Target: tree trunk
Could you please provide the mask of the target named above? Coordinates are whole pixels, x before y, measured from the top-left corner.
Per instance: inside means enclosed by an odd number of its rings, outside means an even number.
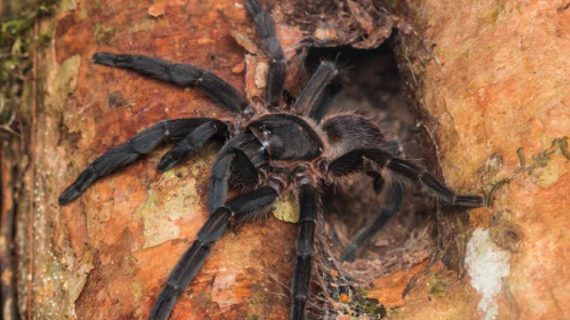
[[[264,59],[254,55],[256,37],[241,2],[221,0],[195,1],[166,0],[158,1],[65,0],[54,22],[40,24],[37,29],[54,33],[49,47],[37,52],[37,104],[31,104],[30,138],[21,142],[27,149],[5,146],[2,156],[3,199],[11,199],[15,181],[22,181],[22,196],[17,198],[18,284],[18,310],[22,317],[45,319],[144,319],[171,269],[191,242],[205,219],[206,187],[215,145],[200,151],[186,164],[161,175],[155,169],[163,149],[95,184],[75,202],[61,208],[57,202],[58,195],[90,161],[108,149],[161,119],[204,116],[229,118],[229,114],[198,90],[182,90],[123,71],[92,64],[91,57],[95,51],[144,54],[205,67],[253,97],[259,94],[260,65]],[[289,59],[293,59],[303,36],[320,45],[351,45],[362,48],[375,48],[387,38],[393,25],[398,31],[392,44],[420,119],[419,125],[435,143],[437,159],[447,183],[460,190],[484,190],[492,201],[490,207],[470,211],[469,224],[454,232],[464,272],[462,277],[440,264],[427,268],[426,262],[382,275],[367,290],[367,296],[389,307],[388,317],[396,319],[514,319],[563,318],[570,296],[568,265],[570,215],[568,192],[570,162],[565,136],[570,134],[569,82],[570,8],[560,1],[520,4],[503,1],[457,1],[444,6],[438,1],[406,1],[387,7],[394,15],[372,15],[373,2],[348,0],[338,7],[349,11],[348,16],[329,16],[311,26],[303,25],[315,8],[327,7],[316,1],[284,1],[272,6],[280,40]],[[204,267],[176,304],[171,319],[287,319],[296,225],[270,218],[243,226],[225,235],[215,246]],[[287,84],[294,94],[303,71],[290,73]],[[31,166],[17,177],[10,169],[15,165],[25,168],[26,152]],[[3,222],[12,202],[2,201]],[[331,306],[348,303],[341,295]],[[401,291],[412,288],[404,300]],[[346,29],[339,19],[351,22]]]
[[[567,144],[570,127],[570,85],[568,78],[570,63],[566,57],[570,51],[570,12],[568,1],[529,2],[501,1],[460,1],[450,2],[413,0],[399,3],[392,10],[412,24],[408,32],[402,32],[398,47],[402,69],[407,70],[413,94],[418,104],[430,114],[425,128],[435,140],[445,179],[452,186],[477,185],[489,194],[490,208],[470,211],[469,228],[464,263],[466,275],[459,280],[439,279],[445,290],[433,290],[434,279],[428,279],[423,295],[420,287],[394,315],[394,319],[561,319],[566,317],[570,300],[570,274],[566,267],[570,259],[569,210],[570,155]]]

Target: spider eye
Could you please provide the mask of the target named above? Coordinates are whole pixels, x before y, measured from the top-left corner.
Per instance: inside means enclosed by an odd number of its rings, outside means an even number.
[[[264,136],[269,137],[272,133],[272,131],[265,125],[261,125],[263,126],[259,126],[261,127],[259,128],[261,132],[262,132]]]

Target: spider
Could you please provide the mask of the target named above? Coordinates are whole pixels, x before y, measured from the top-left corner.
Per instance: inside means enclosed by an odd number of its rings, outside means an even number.
[[[179,260],[153,304],[148,319],[168,319],[178,297],[189,285],[202,266],[215,242],[222,237],[229,226],[266,215],[278,197],[288,190],[296,190],[300,210],[299,228],[296,244],[296,259],[291,294],[290,320],[305,319],[313,256],[313,246],[321,186],[341,177],[359,173],[367,174],[374,179],[373,189],[378,193],[385,183],[379,170],[385,168],[424,187],[440,199],[452,205],[468,207],[479,207],[485,204],[483,196],[457,194],[421,167],[399,157],[398,144],[385,139],[380,129],[365,117],[355,114],[344,113],[326,116],[326,104],[321,103],[326,88],[339,72],[334,62],[322,61],[305,85],[295,102],[289,105],[282,102],[286,63],[282,48],[276,37],[272,18],[256,0],[245,0],[245,7],[261,40],[261,47],[270,62],[263,106],[256,105],[228,83],[214,74],[195,65],[174,63],[147,56],[98,52],[93,57],[94,63],[130,70],[152,78],[182,87],[197,87],[205,91],[209,97],[237,115],[228,121],[211,118],[190,118],[165,120],[140,132],[125,143],[112,148],[92,162],[60,196],[59,203],[65,205],[78,197],[97,180],[106,176],[148,154],[164,143],[176,144],[160,160],[156,170],[163,172],[186,161],[194,150],[209,142],[218,141],[224,143],[212,166],[208,189],[208,218],[199,231],[194,242]],[[401,183],[394,181],[389,186],[387,203],[376,219],[360,232],[342,254],[342,260],[353,260],[357,250],[399,210],[404,190]],[[228,200],[227,193],[230,188],[237,189],[242,193]]]

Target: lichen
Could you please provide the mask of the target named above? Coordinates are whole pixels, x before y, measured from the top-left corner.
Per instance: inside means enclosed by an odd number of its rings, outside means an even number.
[[[114,27],[110,25],[100,24],[95,24],[93,32],[94,37],[97,44],[102,45],[112,45],[116,38],[115,31]]]
[[[498,315],[498,304],[495,298],[501,293],[504,279],[510,274],[510,253],[497,246],[492,240],[489,230],[481,228],[477,228],[474,232],[467,245],[467,252],[465,262],[471,281],[472,287],[476,289],[482,297],[478,305],[478,309],[484,316],[484,320],[490,320],[497,319]]]
[[[427,284],[429,288],[429,293],[432,295],[437,295],[441,294],[445,292],[446,286],[444,279],[437,274],[436,273],[432,273],[428,279]]]
[[[545,167],[539,168],[535,171],[533,176],[535,184],[543,188],[547,188],[552,186],[557,183],[560,178],[567,173],[566,162],[568,161],[560,157],[556,157],[558,158],[551,159]]]
[[[47,88],[47,94],[46,105],[48,106],[47,110],[53,114],[62,112],[66,104],[69,95],[73,93],[77,85],[77,77],[81,59],[79,55],[74,55],[64,61],[61,65],[50,68],[47,81],[50,85]]]
[[[196,200],[194,196],[197,192],[194,183],[187,183],[185,187],[181,190],[177,190],[176,194],[172,194],[167,197],[168,201],[161,201],[160,198],[154,191],[150,191],[147,201],[143,204],[140,210],[137,210],[136,214],[142,216],[144,223],[144,240],[145,238],[144,248],[152,247],[169,240],[176,239],[180,236],[180,229],[177,220],[181,219],[187,216],[187,209],[196,204]]]
[[[140,283],[136,281],[132,283],[132,290],[134,298],[135,303],[139,305],[142,300],[143,294],[143,289],[141,283]]]

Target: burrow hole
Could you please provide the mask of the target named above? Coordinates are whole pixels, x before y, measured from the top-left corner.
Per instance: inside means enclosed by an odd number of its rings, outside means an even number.
[[[341,253],[359,231],[378,215],[387,199],[386,186],[380,194],[374,193],[372,178],[365,175],[359,175],[350,180],[344,188],[327,188],[323,199],[324,219],[319,237],[318,273],[316,277],[321,287],[325,287],[321,301],[340,301],[343,294],[351,296],[354,303],[340,304],[345,310],[335,310],[357,316],[367,310],[358,310],[362,303],[362,297],[357,297],[359,292],[366,292],[372,281],[400,270],[408,270],[421,263],[429,266],[439,254],[450,266],[458,265],[457,253],[447,245],[453,237],[455,220],[466,220],[466,215],[461,214],[442,204],[413,183],[384,172],[387,187],[391,178],[404,181],[405,191],[402,207],[398,214],[358,252],[356,260],[349,262],[340,260]],[[426,168],[440,178],[433,142],[421,125],[425,114],[414,107],[398,67],[394,51],[391,46],[394,42],[390,40],[378,48],[371,50],[359,50],[351,47],[313,48],[309,51],[306,62],[309,75],[322,59],[336,60],[342,69],[338,82],[332,85],[332,105],[328,114],[352,111],[369,115],[382,129],[385,136],[400,141],[404,147],[404,157]],[[322,314],[323,306],[313,305],[314,312]],[[428,267],[424,272],[429,273]]]

